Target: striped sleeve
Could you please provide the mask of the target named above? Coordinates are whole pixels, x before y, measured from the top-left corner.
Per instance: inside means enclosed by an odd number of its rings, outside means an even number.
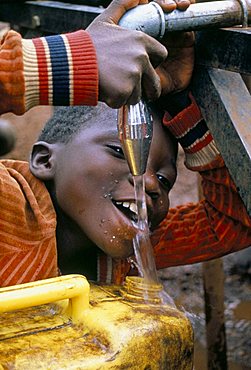
[[[22,38],[20,34],[11,30],[1,39],[0,52],[0,114],[8,112],[12,112],[18,115],[24,114],[28,110],[34,106],[39,105],[96,105],[98,100],[98,71],[95,48],[88,33],[82,30],[75,32],[62,35],[51,36],[27,40]]]
[[[12,112],[20,115],[24,113],[24,79],[23,70],[22,47],[21,35],[14,31],[8,31],[1,40],[0,51],[0,97],[1,95],[0,104],[0,114],[8,112]]]
[[[204,195],[204,199],[196,204],[189,203],[170,210],[166,217],[153,233],[152,238],[157,268],[159,269],[174,266],[201,262],[217,258],[238,251],[251,245],[251,220],[240,197],[221,156],[195,102],[194,98],[190,94],[191,105],[179,113],[173,118],[166,112],[163,122],[178,140],[183,147],[186,157],[186,164],[188,168],[199,171],[202,178],[202,187]]]
[[[4,160],[0,162],[0,287],[18,284],[57,276],[58,272],[57,263],[57,254],[55,234],[56,224],[56,215],[49,195],[43,184],[32,176],[29,171],[29,163],[9,160]]]
[[[171,118],[167,111],[162,122],[172,133],[177,139],[183,148],[186,156],[186,166],[190,169],[198,171],[204,168],[216,159],[220,154],[216,146],[212,136],[208,128],[192,95],[190,93],[191,104],[185,109],[179,113],[173,118]]]
[[[96,105],[98,98],[98,73],[95,49],[91,39],[86,31],[81,30],[76,32],[61,35],[51,36],[27,40],[22,40],[25,87],[25,111],[36,105],[52,105],[57,106],[80,105]]]

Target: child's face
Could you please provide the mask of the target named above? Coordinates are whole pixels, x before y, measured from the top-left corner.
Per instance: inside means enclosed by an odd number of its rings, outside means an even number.
[[[118,138],[116,122],[116,111],[109,109],[106,115],[101,117],[98,125],[93,124],[90,128],[83,129],[69,144],[60,144],[57,153],[56,166],[54,179],[57,202],[61,208],[80,228],[88,239],[105,252],[115,258],[125,258],[133,253],[132,240],[136,232],[132,222],[134,212],[128,208],[128,203],[133,210],[135,199],[133,181]],[[169,201],[168,194],[176,179],[176,151],[171,140],[164,131],[159,119],[155,117],[152,143],[147,168],[145,175],[146,197],[149,221],[152,229],[162,221],[169,209]]]

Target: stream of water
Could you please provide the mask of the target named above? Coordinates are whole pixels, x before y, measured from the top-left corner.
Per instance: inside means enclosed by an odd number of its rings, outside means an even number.
[[[147,210],[145,192],[144,175],[138,176],[133,176],[134,182],[134,187],[138,218],[137,223],[138,232],[136,236],[133,241],[134,251],[135,254],[137,267],[140,275],[144,280],[145,284],[157,284],[162,285],[158,278],[152,245],[150,240]],[[160,289],[159,296],[160,300],[162,304],[167,304],[175,306],[174,300],[166,293],[163,286],[163,289]],[[146,302],[148,294],[146,289],[145,298]]]
[[[136,236],[133,241],[135,255],[140,276],[144,278],[146,283],[153,284],[158,283],[158,280],[155,262],[153,252],[149,235],[149,231],[147,211],[145,194],[144,177],[143,175],[139,176],[133,176],[134,182],[134,187],[138,218],[137,223],[138,232]]]

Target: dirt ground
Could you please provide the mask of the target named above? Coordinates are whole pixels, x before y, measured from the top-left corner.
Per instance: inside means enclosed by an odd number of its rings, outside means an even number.
[[[239,261],[239,256],[242,252],[239,253],[224,257],[225,287],[225,316],[228,353],[228,362],[229,370],[251,370],[251,270],[250,265],[242,266]],[[206,357],[205,323],[204,304],[204,296],[202,270],[201,264],[166,269],[160,272],[165,287],[169,295],[174,298],[179,306],[189,313],[194,328],[195,338],[195,370],[207,370]],[[52,112],[52,108],[42,107],[34,108],[21,117],[18,117],[8,113],[2,117],[7,119],[14,125],[17,135],[17,140],[15,149],[6,156],[9,158],[27,159],[31,146],[45,122],[50,116]],[[185,169],[183,163],[184,159],[183,152],[180,150],[178,165],[178,177],[177,182],[171,194],[171,204],[173,207],[179,204],[184,204],[191,201],[195,202],[198,201],[198,180],[197,175]],[[244,261],[250,261],[251,247],[245,252]]]

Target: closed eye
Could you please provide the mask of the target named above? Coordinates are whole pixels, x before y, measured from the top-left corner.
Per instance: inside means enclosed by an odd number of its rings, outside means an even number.
[[[165,177],[163,175],[159,174],[157,174],[157,177],[159,181],[163,186],[163,187],[169,191],[171,190],[172,186],[171,182]]]

